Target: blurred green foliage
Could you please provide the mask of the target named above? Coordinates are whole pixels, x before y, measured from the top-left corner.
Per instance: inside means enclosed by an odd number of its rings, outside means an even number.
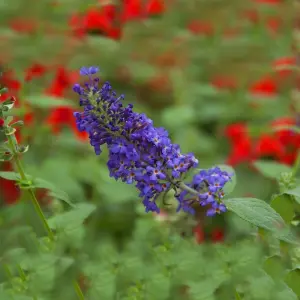
[[[224,163],[230,150],[224,130],[227,124],[246,121],[254,137],[266,131],[267,124],[279,117],[290,115],[289,93],[293,84],[291,80],[276,82],[273,60],[291,55],[293,6],[286,1],[276,5],[258,5],[248,1],[193,0],[189,1],[171,1],[165,14],[139,22],[126,22],[121,39],[117,41],[95,34],[79,39],[72,34],[68,21],[74,12],[83,12],[97,4],[93,1],[61,0],[57,6],[52,1],[12,0],[0,4],[0,62],[4,70],[13,69],[19,82],[23,82],[24,70],[36,62],[50,67],[43,76],[26,83],[18,95],[19,106],[15,111],[17,117],[23,119],[28,104],[35,120],[20,130],[25,143],[29,143],[30,149],[23,157],[26,172],[30,175],[37,193],[48,189],[48,194],[41,196],[41,202],[50,203],[43,207],[49,223],[56,235],[55,242],[45,238],[41,222],[37,217],[23,189],[20,195],[20,201],[12,206],[2,205],[0,212],[0,299],[45,299],[70,300],[76,298],[73,281],[77,278],[87,300],[146,299],[153,300],[166,299],[211,300],[215,299],[276,300],[291,300],[299,298],[299,249],[288,245],[263,231],[259,231],[232,213],[209,220],[200,209],[195,219],[181,215],[173,215],[174,206],[165,208],[172,216],[171,221],[159,222],[151,215],[144,213],[134,187],[112,180],[109,176],[106,165],[107,152],[97,158],[88,143],[77,139],[69,123],[55,136],[51,130],[51,126],[45,121],[53,110],[60,107],[77,108],[77,102],[69,84],[62,96],[44,95],[56,76],[55,71],[60,67],[77,71],[82,65],[99,65],[104,80],[109,80],[115,89],[126,96],[125,101],[133,104],[138,112],[145,112],[157,125],[167,127],[174,142],[180,144],[184,152],[194,152],[199,159],[201,168]],[[251,193],[253,197],[266,200],[288,224],[295,219],[296,204],[281,199],[291,196],[299,205],[300,193],[294,188],[270,198],[278,189],[276,183],[279,173],[291,171],[275,164],[266,166],[263,162],[257,162],[258,173],[247,164],[236,166],[237,184],[230,197],[242,198]],[[205,243],[199,246],[194,240],[193,227],[199,224],[209,231],[220,226],[226,233],[225,243],[220,244]],[[249,93],[249,87],[266,75],[274,79],[279,91],[273,98]],[[281,24],[275,33],[265,25],[268,17],[279,17]],[[30,34],[13,30],[18,22],[34,28]],[[250,21],[244,14],[254,9],[260,12],[256,23]],[[210,22],[214,33],[206,33],[197,22]],[[253,208],[250,222],[260,212],[260,222],[264,217],[263,211]],[[216,82],[230,81],[229,88],[218,88]],[[271,220],[267,219],[265,229],[274,229]],[[5,170],[0,177],[5,178],[15,173]],[[234,29],[238,34],[224,35],[225,31]],[[0,199],[4,202],[4,192],[0,192]],[[175,201],[170,194],[168,201]],[[285,235],[283,240],[290,241]]]

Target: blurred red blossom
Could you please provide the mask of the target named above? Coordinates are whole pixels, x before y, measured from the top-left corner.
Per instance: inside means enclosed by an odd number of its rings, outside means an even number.
[[[32,79],[37,78],[42,76],[47,72],[47,68],[46,66],[39,63],[35,63],[31,65],[25,72],[24,80],[27,82],[27,81],[31,81]]]
[[[250,88],[250,93],[255,94],[262,94],[265,96],[274,96],[277,92],[277,85],[272,77],[268,76],[266,76],[266,77],[259,80],[254,83]]]
[[[197,244],[201,244],[205,242],[205,233],[203,229],[199,224],[198,226],[196,226],[193,230],[195,240]]]
[[[12,19],[10,22],[10,28],[15,31],[19,33],[30,34],[36,32],[39,27],[38,21],[27,18],[15,18],[17,19]]]
[[[240,123],[229,125],[225,130],[225,136],[228,138],[231,145],[231,150],[227,159],[227,163],[233,166],[243,162],[251,162],[257,159],[261,159],[265,157],[270,157],[279,162],[291,165],[296,160],[297,152],[300,148],[300,134],[295,132],[291,129],[286,129],[281,126],[295,126],[296,122],[293,118],[289,117],[276,120],[269,125],[271,133],[264,133],[257,137],[253,138],[250,135],[245,124],[240,124]]]
[[[211,241],[214,243],[222,243],[224,241],[225,237],[225,233],[223,229],[221,228],[216,228],[212,231],[211,236]]]
[[[10,180],[5,180],[7,179],[0,178],[0,185],[1,195],[6,204],[14,204],[18,200],[20,195],[20,191],[15,182]],[[13,168],[10,162],[5,162],[1,164],[1,167],[2,171],[8,172],[9,171],[13,171]]]
[[[97,31],[107,37],[118,40],[121,36],[122,32],[123,24],[130,22],[161,14],[165,12],[166,8],[163,0],[147,0],[146,2],[141,0],[124,0],[120,6],[112,4],[107,4],[90,8],[86,12],[79,14],[73,14],[69,20],[69,24],[73,30],[74,34],[80,37],[91,31]]]

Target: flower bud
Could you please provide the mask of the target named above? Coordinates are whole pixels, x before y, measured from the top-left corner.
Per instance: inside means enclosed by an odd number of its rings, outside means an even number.
[[[295,183],[295,178],[294,180],[292,172],[282,172],[279,179],[279,184],[280,188],[282,191],[290,189],[294,187]]]
[[[15,96],[11,96],[10,99],[11,102],[14,103],[16,102],[16,97]]]
[[[22,153],[26,153],[28,151],[29,147],[27,144],[27,146],[21,145],[19,146],[18,147],[18,152],[24,154]]]
[[[12,124],[10,125],[16,127],[21,127],[25,124],[24,123],[22,120],[18,120],[20,121],[17,121]]]

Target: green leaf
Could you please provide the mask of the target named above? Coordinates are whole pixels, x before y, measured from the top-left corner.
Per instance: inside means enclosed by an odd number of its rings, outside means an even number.
[[[280,256],[275,255],[275,256],[270,257],[265,260],[263,267],[267,274],[274,279],[279,279],[283,277],[285,270],[282,260]]]
[[[291,271],[286,275],[285,280],[286,283],[293,291],[298,297],[299,299],[300,297],[300,284],[299,286],[300,278],[300,270],[297,268]]]
[[[259,160],[255,162],[254,165],[259,171],[263,176],[273,179],[278,179],[279,175],[282,173],[287,172],[291,172],[292,170],[289,166],[275,162],[263,161],[264,160]]]
[[[50,191],[49,195],[65,202],[71,206],[74,207],[74,205],[70,200],[67,194],[59,189],[55,185],[50,182],[43,179],[38,178],[32,179],[32,176],[26,174],[28,180],[33,180],[33,187],[36,188],[42,188],[46,189]],[[0,177],[9,180],[16,181],[20,181],[20,175],[15,172],[8,171],[4,172],[0,172]]]
[[[48,221],[49,226],[53,229],[73,229],[81,225],[90,215],[96,208],[97,207],[92,204],[86,203],[79,203],[75,208],[70,211],[51,217]]]
[[[220,281],[216,280],[206,279],[207,280],[197,281],[192,281],[187,283],[189,287],[189,293],[192,297],[193,300],[203,300],[214,299],[213,295],[220,285]]]
[[[52,254],[44,253],[38,255],[37,254],[31,255],[27,255],[25,259],[22,261],[21,266],[24,270],[35,270],[44,269],[55,264],[56,261],[59,260],[59,257]]]
[[[287,243],[293,244],[299,246],[300,246],[299,238],[288,228],[286,228],[286,229],[275,232],[274,236],[278,239]]]
[[[274,283],[272,279],[265,273],[260,275],[254,276],[249,278],[249,293],[252,297],[249,299],[272,299],[270,298],[274,290]]]
[[[294,216],[294,204],[290,196],[286,194],[281,194],[283,195],[277,195],[271,202],[271,206],[276,212],[280,214],[280,215],[286,223],[290,223],[292,220]]]
[[[5,179],[14,181],[18,181],[20,180],[20,176],[19,173],[8,171],[4,171],[0,172],[0,177]]]
[[[167,128],[176,129],[180,128],[185,125],[191,124],[195,119],[195,111],[192,106],[188,105],[179,105],[181,106],[176,106],[170,107],[164,110],[162,114],[162,121],[163,123]],[[179,119],[179,115],[180,117],[180,122]]]
[[[116,294],[116,275],[108,269],[106,265],[104,266],[100,264],[94,266],[95,271],[93,272],[93,276],[89,277],[91,278],[91,287],[89,290],[89,296],[91,296],[87,299],[113,299]],[[97,273],[96,271],[97,268]]]
[[[272,300],[280,300],[284,299],[285,300],[295,300],[299,299],[295,293],[283,282],[281,280],[280,285],[281,286],[277,289],[280,289],[280,291],[278,291]]]
[[[50,191],[48,194],[49,194],[49,196],[63,201],[72,207],[76,207],[75,206],[71,201],[69,198],[68,194],[58,188],[53,184],[50,182],[43,179],[37,178],[35,179],[34,180],[34,186],[38,188],[44,188]]]
[[[299,204],[300,202],[300,186],[298,187],[294,188],[296,189],[290,189],[292,190],[285,191],[285,194],[291,195],[297,197],[296,200]]]
[[[45,183],[45,180],[49,182],[56,187],[54,191],[55,192],[59,190],[66,192],[74,201],[80,202],[83,199],[85,199],[82,185],[78,184],[78,181],[74,178],[72,170],[76,168],[76,164],[69,159],[65,156],[60,156],[54,157],[49,157],[49,159],[43,161],[42,165],[27,165],[27,170],[31,169],[30,170],[30,174],[37,178],[43,174],[42,178]]]
[[[74,103],[71,103],[73,102],[69,100],[64,98],[59,98],[45,95],[41,94],[42,95],[30,95],[27,97],[25,98],[28,100],[26,100],[31,106],[41,108],[43,109],[61,107],[61,106],[66,107],[76,107]]]
[[[280,215],[269,205],[264,201],[259,199],[253,198],[234,198],[230,199],[223,200],[228,210],[232,211],[236,214],[241,218],[258,227],[260,227],[273,232],[278,232],[280,228],[286,228],[286,224]]]
[[[171,282],[169,277],[163,275],[158,273],[151,277],[149,281],[147,281],[147,288],[148,292],[153,298],[154,299],[160,300],[168,299],[168,297],[170,293]]]
[[[48,195],[53,198],[60,200],[68,204],[69,206],[74,207],[75,207],[75,204],[71,202],[70,198],[69,198],[68,194],[60,190],[56,190],[48,192]]]
[[[100,183],[102,184],[97,184],[95,187],[101,196],[102,194],[104,199],[104,200],[110,203],[116,202],[118,203],[130,201],[137,199],[138,196],[136,188],[132,185],[129,185],[119,181],[117,181],[109,177],[108,172],[107,170],[103,168],[99,170],[101,174],[101,180],[104,180]]]

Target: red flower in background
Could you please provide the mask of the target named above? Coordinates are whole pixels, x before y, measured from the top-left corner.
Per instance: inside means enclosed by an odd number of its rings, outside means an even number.
[[[79,132],[76,127],[76,122],[75,124],[74,119],[73,112],[74,114],[74,109],[67,106],[61,106],[55,109],[50,112],[49,116],[46,121],[51,127],[54,134],[60,133],[63,127],[68,127],[72,128],[75,134],[79,139],[84,140],[87,138],[87,134],[84,132]],[[63,67],[59,67],[56,71],[55,77],[48,88],[46,90],[46,94],[56,97],[64,97],[66,92],[73,84],[79,80],[78,72],[75,73],[66,71]]]
[[[195,227],[194,227],[193,231],[195,240],[197,244],[202,244],[206,242],[207,241],[209,241],[213,243],[220,243],[224,242],[225,236],[225,234],[224,229],[220,228],[214,228],[208,237],[206,239],[206,235],[204,229],[199,225]]]
[[[19,199],[20,195],[20,191],[15,182],[10,180],[5,180],[7,179],[0,178],[0,185],[1,195],[3,198],[6,204],[14,204]],[[10,162],[3,162],[5,163],[1,163],[1,170],[4,171],[14,171]]]
[[[146,3],[146,14],[151,16],[154,15],[158,15],[163,14],[166,10],[165,1],[163,0],[148,0]]]
[[[232,124],[226,127],[225,130],[225,135],[229,140],[231,144],[231,151],[228,156],[227,161],[228,165],[235,165],[248,161],[251,156],[252,150],[251,140],[246,124],[240,123],[235,123],[237,124]]]
[[[266,132],[257,138],[251,138],[246,129],[244,124],[233,124],[228,126],[225,130],[225,135],[228,139],[231,145],[231,151],[227,159],[227,163],[234,166],[243,162],[251,162],[257,159],[261,159],[265,157],[270,157],[279,162],[291,165],[296,160],[297,152],[300,148],[300,134],[293,131],[294,130],[284,128],[281,126],[295,126],[296,124],[295,120],[291,118],[283,118],[275,121],[270,124],[270,128],[274,132],[266,134]]]
[[[278,4],[282,2],[282,0],[254,0],[255,2],[263,4]]]
[[[194,236],[197,244],[201,244],[205,242],[205,233],[203,229],[199,224],[198,226],[196,226],[193,230]]]
[[[276,72],[280,77],[280,78],[284,78],[287,76],[291,75],[293,70],[292,69],[293,66],[295,66],[296,60],[296,58],[294,57],[283,57],[274,61],[273,67]]]
[[[198,20],[193,20],[189,22],[187,27],[190,32],[197,35],[211,35],[215,32],[214,31],[212,24],[210,22]]]
[[[39,26],[37,21],[30,19],[22,18],[18,18],[20,19],[13,19],[10,23],[10,28],[15,31],[19,33],[29,34],[33,33],[37,30]]]
[[[272,96],[276,95],[277,91],[277,85],[274,79],[269,76],[266,77],[261,79],[254,83],[250,88],[250,93],[260,95],[268,96]]]
[[[34,63],[33,65],[28,68],[25,72],[25,75],[24,79],[26,82],[42,76],[47,72],[47,67],[44,65],[38,63]]]
[[[233,90],[237,88],[237,84],[235,79],[233,78],[222,76],[215,76],[211,81],[212,85],[217,88],[222,89],[231,89]]]
[[[150,0],[146,1],[140,0],[124,0],[119,8],[118,6],[111,4],[102,5],[99,7],[92,7],[83,14],[73,14],[69,21],[69,24],[76,36],[81,36],[91,31],[98,31],[104,35],[113,39],[120,39],[122,31],[122,26],[124,23],[137,20],[156,15],[162,14],[166,8],[163,0]]]
[[[225,238],[225,234],[223,229],[221,228],[216,228],[212,231],[211,236],[211,241],[214,243],[221,243],[223,242]]]
[[[257,141],[253,143],[253,152],[254,158],[258,159],[262,157],[272,157],[276,160],[280,160],[280,158],[284,155],[285,149],[284,145],[271,134],[262,134],[258,139]]]

